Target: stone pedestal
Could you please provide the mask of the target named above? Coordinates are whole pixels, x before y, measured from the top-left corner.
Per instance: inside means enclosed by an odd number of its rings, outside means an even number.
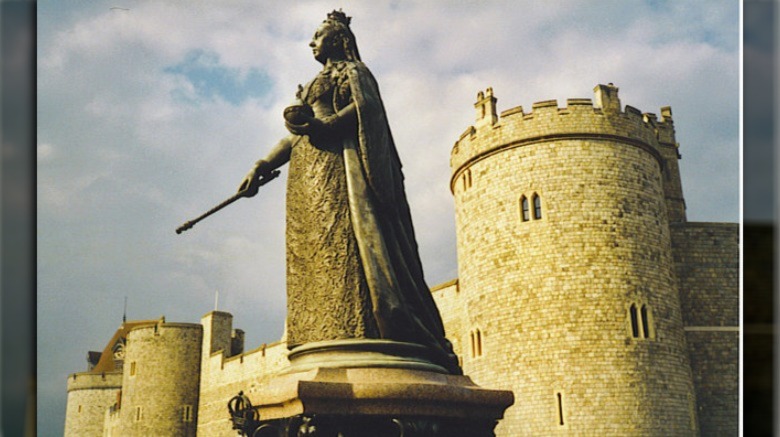
[[[494,436],[493,428],[514,399],[511,391],[492,390],[478,387],[467,376],[451,375],[426,358],[426,349],[418,345],[377,340],[353,340],[309,344],[291,351],[289,369],[271,380],[268,384],[245,394],[246,403],[251,402],[252,415],[247,419],[255,423],[245,428],[246,434],[255,437],[295,437],[300,436],[323,437],[402,437],[424,436],[471,437]]]

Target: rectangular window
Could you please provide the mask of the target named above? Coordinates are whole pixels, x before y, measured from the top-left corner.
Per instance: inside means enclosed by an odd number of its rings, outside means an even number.
[[[137,422],[141,421],[142,415],[142,408],[139,406],[136,407],[135,421]]]
[[[635,338],[639,338],[639,328],[637,311],[636,307],[633,303],[630,308],[630,319],[632,336]]]
[[[649,338],[650,336],[648,323],[647,316],[647,309],[646,305],[643,305],[640,312],[641,316],[643,332],[644,338]]]
[[[193,418],[193,409],[191,405],[184,405],[182,411],[182,418],[183,422],[192,422]]]
[[[530,220],[529,202],[527,197],[523,196],[522,195],[521,202],[521,217],[523,222]]]
[[[559,426],[565,426],[564,417],[562,399],[562,394],[563,393],[559,392],[555,395],[557,395],[558,416]]]
[[[470,332],[471,348],[471,357],[474,358],[482,356],[482,337],[481,332],[478,328]]]
[[[133,360],[130,364],[130,370],[129,375],[131,376],[135,376],[136,372],[136,362],[134,361]]]
[[[540,198],[537,194],[534,194],[533,198],[534,208],[534,219],[541,219],[542,217],[541,199]]]
[[[642,305],[640,313],[642,321],[642,326],[644,337],[649,339],[654,338],[653,327],[653,322],[651,310],[646,305]]]
[[[468,169],[463,173],[463,179],[462,177],[463,185],[463,190],[465,191],[472,186],[472,176],[471,171],[472,170]]]

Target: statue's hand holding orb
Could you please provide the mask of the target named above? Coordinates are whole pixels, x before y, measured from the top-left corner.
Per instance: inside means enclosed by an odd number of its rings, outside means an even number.
[[[290,132],[297,135],[305,135],[310,134],[311,126],[315,121],[313,110],[310,106],[303,104],[295,104],[285,108],[283,114],[285,121],[285,125]]]
[[[313,110],[310,106],[303,104],[295,104],[286,108],[283,113],[286,127],[293,134],[302,136],[305,135],[317,137],[323,137],[332,134],[332,125],[337,117],[333,116],[325,117],[322,119],[315,117]]]

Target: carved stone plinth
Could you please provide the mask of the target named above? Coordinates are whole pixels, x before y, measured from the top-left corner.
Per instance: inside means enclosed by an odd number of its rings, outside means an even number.
[[[320,415],[314,416],[299,415],[289,418],[257,422],[258,426],[250,435],[254,437],[409,437],[491,437],[495,435],[493,431],[496,424],[496,420],[467,420],[447,418],[371,416],[348,416]]]
[[[493,436],[494,426],[514,400],[512,392],[480,388],[466,376],[450,375],[425,359],[424,348],[404,343],[358,340],[345,342],[325,342],[292,351],[290,355],[291,367],[268,383],[245,395],[246,404],[252,404],[251,423],[242,430],[252,437],[330,437],[402,437],[422,436],[439,437],[482,437]]]

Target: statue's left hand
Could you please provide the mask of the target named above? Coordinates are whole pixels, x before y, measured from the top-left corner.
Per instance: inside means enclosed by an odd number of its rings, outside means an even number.
[[[292,124],[286,121],[285,122],[285,126],[290,133],[301,136],[308,135],[311,129],[311,122],[307,122],[303,124]]]
[[[292,133],[296,135],[320,136],[332,133],[333,129],[332,125],[333,121],[328,118],[322,119],[307,116],[306,121],[302,124],[292,124],[287,121],[285,123],[286,128]]]

